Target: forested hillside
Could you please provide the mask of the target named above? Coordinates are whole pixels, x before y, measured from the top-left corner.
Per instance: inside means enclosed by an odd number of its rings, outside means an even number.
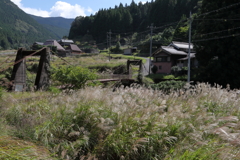
[[[0,23],[0,49],[6,49],[22,47],[27,47],[31,44],[36,41],[45,41],[46,39],[53,38],[57,38],[57,37],[46,29],[41,25],[38,23],[27,14],[17,7],[14,3],[9,0],[1,0],[0,3],[0,16],[1,14]]]
[[[198,73],[198,77],[203,81],[220,84],[226,87],[228,83],[231,88],[240,88],[240,62],[240,50],[239,46],[240,42],[240,23],[239,19],[240,15],[240,9],[239,11],[240,4],[239,0],[220,0],[203,0],[201,11],[198,16],[194,18],[193,25],[197,28],[193,42],[195,45],[197,54],[197,58],[200,64],[200,67]]]
[[[94,15],[83,17],[80,16],[76,18],[72,25],[69,36],[70,39],[77,39],[82,37],[86,35],[90,35],[99,43],[107,41],[106,32],[109,32],[122,34],[121,36],[124,37],[124,34],[130,32],[132,33],[137,32],[139,33],[147,30],[149,26],[153,23],[155,27],[159,27],[170,23],[179,21],[183,15],[188,15],[191,10],[194,14],[198,9],[198,4],[199,0],[155,0],[157,1],[148,2],[144,4],[140,2],[138,4],[133,1],[129,6],[127,5],[123,6],[122,2],[117,6],[116,4],[115,8],[103,9],[100,10]],[[162,27],[162,32],[164,29]]]
[[[70,30],[71,24],[74,20],[75,19],[69,19],[61,17],[45,17],[47,18],[31,15],[29,15],[39,23],[41,24],[50,31],[56,35],[59,39],[63,37],[64,36],[68,36]]]

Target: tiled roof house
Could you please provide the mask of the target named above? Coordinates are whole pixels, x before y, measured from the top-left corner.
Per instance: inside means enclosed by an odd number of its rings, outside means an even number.
[[[156,50],[152,55],[154,59],[152,63],[154,65],[158,67],[157,73],[170,74],[171,72],[171,68],[174,66],[184,67],[187,66],[188,54],[189,47],[189,43],[181,42],[177,42],[173,41],[170,45],[166,46],[163,46]],[[191,65],[197,66],[197,62],[195,59],[195,52],[193,48],[193,44],[190,44],[190,50],[191,48],[190,57],[192,60]]]

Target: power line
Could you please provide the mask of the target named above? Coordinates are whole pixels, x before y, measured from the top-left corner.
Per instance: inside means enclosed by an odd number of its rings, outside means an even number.
[[[213,34],[220,33],[230,31],[238,29],[240,29],[240,27],[236,27],[238,28],[234,28],[220,31],[208,33],[199,35],[196,36],[198,37],[201,36],[199,37]]]
[[[239,10],[239,8],[235,9],[227,10],[224,11],[218,12],[215,13],[217,14],[212,14],[212,16],[216,16],[225,15],[223,16],[228,15],[229,15],[229,13],[233,12],[237,13],[235,12]],[[235,15],[231,15],[231,17],[239,17],[240,14],[233,14]],[[198,17],[202,15],[203,14],[200,14],[196,16],[198,16]]]
[[[193,19],[195,20],[199,20],[208,21],[206,20],[213,21],[240,21],[240,19]]]
[[[207,41],[219,39],[223,39],[231,37],[235,37],[240,36],[240,32],[239,34],[234,34],[220,37],[216,37],[205,39],[194,40],[191,42],[198,42]]]
[[[5,71],[12,66],[13,66],[21,62],[27,58],[36,54],[44,49],[46,49],[46,47],[43,48],[38,50],[33,53],[30,54],[26,56],[21,59],[20,59],[7,67],[1,70],[0,73],[4,71]]]
[[[126,32],[121,33],[117,33],[111,32],[112,35],[123,35],[129,34],[128,36],[124,36],[124,37],[121,36],[121,40],[125,39],[123,38],[128,38],[130,37],[135,33],[137,33],[139,37],[140,34],[140,36],[145,35],[145,36],[149,34],[149,30],[150,29],[146,30],[145,30],[141,32],[132,32],[124,33]],[[164,28],[178,24],[182,22],[188,21],[186,20],[179,20],[181,21],[177,21],[169,23],[168,24],[164,23],[162,24],[167,24],[162,26],[156,27],[154,27],[154,30],[156,30]],[[107,42],[101,42],[95,45],[103,44],[107,44],[106,43],[108,44],[108,38],[109,38],[107,35]],[[148,34],[144,34],[144,33],[148,33]]]
[[[228,9],[235,6],[240,5],[240,2],[224,7],[218,9],[208,12],[198,15],[199,16],[204,16],[212,13],[221,11],[225,9]]]

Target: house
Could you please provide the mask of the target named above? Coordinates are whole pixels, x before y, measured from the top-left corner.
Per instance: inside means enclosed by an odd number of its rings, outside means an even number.
[[[180,68],[185,67],[187,67],[188,57],[189,43],[181,42],[177,42],[173,41],[170,45],[166,46],[163,46],[156,50],[152,55],[154,59],[152,63],[153,65],[157,66],[158,69],[156,73],[170,74],[171,72],[171,68],[174,66],[179,66]],[[194,60],[191,63],[191,65],[197,66],[198,65],[196,60],[195,57],[195,52],[193,48],[193,44],[190,44],[190,56],[191,60]]]
[[[56,46],[57,48],[58,53],[59,51],[62,52],[60,51],[65,51],[65,50],[56,40],[50,39],[46,41],[42,44],[44,45],[47,46]]]
[[[80,54],[84,52],[76,45],[74,44],[70,44],[66,46],[65,46],[67,51],[71,51],[70,52],[72,55],[76,54]]]
[[[62,39],[58,41],[61,46],[64,47],[67,52],[67,56],[75,55],[76,54],[80,54],[84,52],[78,47],[78,46],[74,44],[73,40],[63,39]]]
[[[63,39],[62,39],[58,41],[59,44],[64,47],[65,46],[69,46],[70,44],[74,44],[73,40]]]
[[[130,48],[124,49],[124,55],[131,55],[135,52],[137,51],[137,47],[134,47]]]
[[[56,48],[57,54],[60,56],[65,57],[66,55],[66,51],[56,40],[50,39],[46,41],[42,44],[46,46],[48,46],[55,46]],[[52,48],[50,47],[51,49],[52,51]]]

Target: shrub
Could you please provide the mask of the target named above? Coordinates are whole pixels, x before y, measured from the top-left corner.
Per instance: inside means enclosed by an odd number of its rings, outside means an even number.
[[[164,79],[175,79],[175,76],[173,75],[167,75],[162,78]]]
[[[153,84],[150,86],[154,89],[159,90],[163,90],[161,91],[166,92],[168,93],[173,90],[177,90],[181,89],[185,86],[186,82],[182,81],[179,81],[172,80],[168,81],[164,81],[157,84]]]
[[[60,84],[69,89],[79,89],[85,87],[87,81],[96,79],[97,77],[96,71],[94,70],[90,70],[86,68],[83,68],[79,66],[62,66],[58,69],[54,68],[53,69],[52,79],[59,82]]]
[[[38,69],[38,63],[29,63],[31,64],[27,65],[27,70],[31,72],[37,73]]]
[[[127,73],[127,69],[126,65],[121,65],[113,67],[113,73],[116,74],[123,74]]]
[[[158,68],[155,64],[151,69],[152,73],[156,74],[156,73],[158,69]]]
[[[57,94],[61,92],[59,88],[51,86],[48,88],[48,92],[49,91],[52,93]]]

